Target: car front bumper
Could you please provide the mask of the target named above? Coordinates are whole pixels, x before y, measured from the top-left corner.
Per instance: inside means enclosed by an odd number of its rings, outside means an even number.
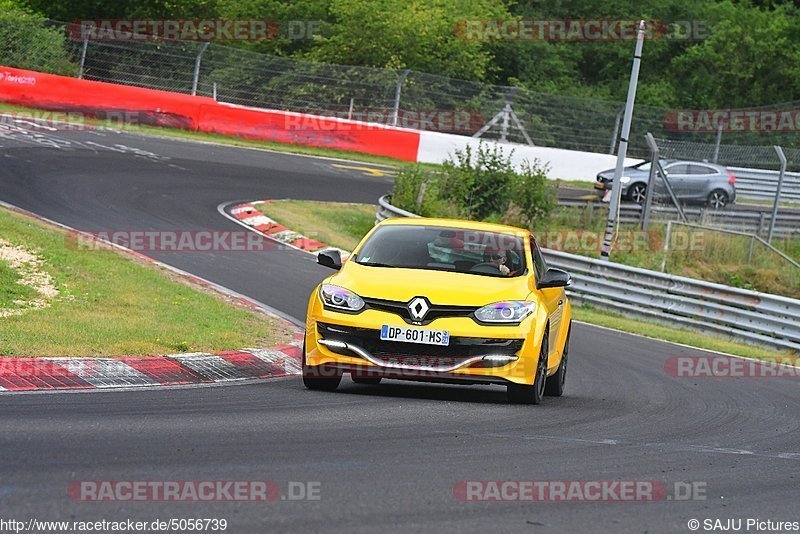
[[[487,326],[479,324],[469,317],[442,317],[421,328],[449,331],[451,343],[446,347],[379,340],[382,325],[401,327],[417,327],[407,323],[400,316],[385,311],[368,309],[358,314],[342,313],[325,309],[317,298],[311,298],[305,336],[305,364],[308,369],[320,368],[367,375],[411,380],[460,383],[506,383],[532,384],[538,360],[540,343],[547,317],[540,308],[519,325],[507,326]]]

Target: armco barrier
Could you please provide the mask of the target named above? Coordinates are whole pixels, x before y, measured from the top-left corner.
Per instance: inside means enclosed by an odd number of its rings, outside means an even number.
[[[732,337],[755,345],[800,352],[800,300],[730,287],[709,282],[651,271],[553,250],[545,250],[544,254],[549,265],[569,271],[574,281],[568,292],[574,301],[628,316],[687,328],[719,336]],[[389,196],[379,198],[376,222],[392,217],[416,216],[391,205]]]
[[[684,207],[683,210],[689,222],[694,222],[713,228],[719,228],[745,232],[762,236],[766,236],[768,231],[771,217],[771,207],[765,206],[763,210],[715,210],[708,208]],[[788,237],[800,234],[800,213],[796,211],[790,212],[783,210],[778,213],[774,234],[779,237]],[[641,223],[642,205],[627,202],[620,205],[620,223],[632,225]],[[662,222],[681,219],[675,206],[659,205],[651,207],[650,220]],[[608,205],[598,201],[576,200],[559,200],[559,206],[586,209],[600,209],[607,213]]]
[[[134,120],[144,123],[262,140],[338,149],[394,158],[407,161],[416,161],[419,142],[419,132],[371,125],[368,129],[358,122],[236,106],[217,102],[212,99],[162,91],[72,78],[0,66],[0,100],[8,103],[44,109],[81,112],[91,116],[105,117],[126,114],[120,120]]]

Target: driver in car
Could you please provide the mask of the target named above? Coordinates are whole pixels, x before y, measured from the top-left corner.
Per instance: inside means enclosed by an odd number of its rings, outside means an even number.
[[[507,260],[507,255],[505,251],[501,250],[487,250],[484,251],[484,263],[489,264],[497,268],[502,274],[507,276],[510,275],[510,270],[505,264]]]

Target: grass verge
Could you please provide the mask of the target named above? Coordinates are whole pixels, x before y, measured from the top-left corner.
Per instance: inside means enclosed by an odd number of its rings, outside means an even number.
[[[263,213],[291,229],[324,242],[350,250],[356,245],[373,224],[375,208],[373,205],[326,202],[293,201],[275,201],[257,206]],[[689,345],[694,347],[748,357],[766,359],[785,357],[789,354],[769,350],[703,334],[689,330],[650,323],[628,318],[587,307],[573,306],[573,317],[577,320],[662,340]],[[323,232],[343,238],[340,245],[323,239]],[[341,215],[348,210],[352,212],[350,217]]]
[[[350,252],[374,225],[376,207],[372,205],[349,203],[337,203],[310,201],[280,200],[258,205],[259,211],[283,225],[306,236]]]
[[[281,323],[224,300],[205,288],[191,287],[182,279],[167,271],[117,252],[77,250],[67,234],[31,218],[0,208],[0,233],[6,241],[36,253],[58,290],[58,295],[49,301],[49,307],[29,310],[22,315],[0,318],[0,356],[65,356],[76,357],[99,356],[148,355],[198,351],[211,351],[268,346],[288,341],[291,335]],[[17,280],[13,271],[9,274],[8,263],[0,260],[0,283],[4,289]]]

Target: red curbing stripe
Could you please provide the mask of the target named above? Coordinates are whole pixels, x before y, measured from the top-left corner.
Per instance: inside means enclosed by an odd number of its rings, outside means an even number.
[[[179,363],[166,357],[161,356],[157,357],[137,358],[122,358],[121,360],[127,365],[158,382],[162,385],[175,385],[208,382],[207,380]]]
[[[302,237],[291,243],[292,245],[307,251],[311,251],[316,250],[320,248],[326,247],[327,245],[316,240],[306,237]]]
[[[265,378],[278,376],[282,376],[286,373],[283,368],[272,363],[263,360],[249,353],[237,351],[229,351],[231,352],[218,354],[225,360],[254,378]]]
[[[268,229],[264,230],[259,230],[269,235],[289,230],[289,229],[282,225],[276,223],[273,225],[269,225]]]

